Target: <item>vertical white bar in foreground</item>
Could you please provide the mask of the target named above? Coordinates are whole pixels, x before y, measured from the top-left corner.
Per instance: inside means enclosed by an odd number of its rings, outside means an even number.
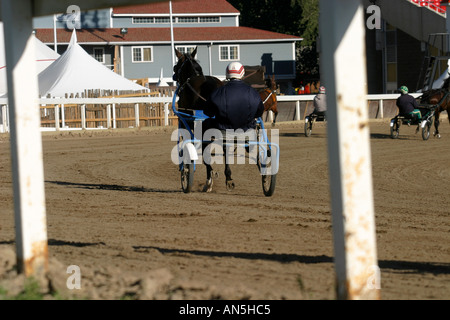
[[[40,129],[40,119],[38,95],[38,84],[35,60],[35,43],[32,36],[32,13],[33,1],[1,0],[2,19],[4,23],[5,39],[5,46],[11,126],[11,152],[13,179],[15,220],[16,228],[16,247],[18,267],[20,272],[40,278],[48,271],[48,253],[47,232],[42,145]]]
[[[333,226],[337,295],[337,299],[379,299],[380,295],[379,285],[373,285],[374,270],[378,270],[377,263],[373,197],[369,126],[366,96],[367,88],[364,17],[364,12],[361,0],[320,0],[320,34],[322,53],[321,57],[324,83],[327,89],[328,113],[328,144],[331,202]]]

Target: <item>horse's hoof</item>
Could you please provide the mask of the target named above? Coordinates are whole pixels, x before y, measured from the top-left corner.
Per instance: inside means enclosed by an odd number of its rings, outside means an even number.
[[[442,135],[438,134],[435,136],[439,139],[442,137],[440,136]]]
[[[234,182],[232,181],[234,180],[230,180],[226,181],[226,186],[228,191],[230,191],[234,190],[235,186]]]
[[[213,183],[213,179],[211,177],[209,180],[208,178],[204,186],[202,191],[205,192],[211,192],[212,190]]]
[[[275,122],[273,122],[272,125],[273,128],[275,126]]]
[[[219,172],[215,171],[211,172],[211,174],[213,179],[218,179],[219,177]]]

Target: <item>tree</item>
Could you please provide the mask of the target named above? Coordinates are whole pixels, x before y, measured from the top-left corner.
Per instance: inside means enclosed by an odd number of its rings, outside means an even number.
[[[318,56],[316,42],[318,37],[319,13],[319,0],[255,0],[251,1],[245,0],[228,0],[241,14],[240,21],[240,25],[260,29],[287,34],[301,36],[304,40],[301,42],[297,43],[297,72],[300,77],[303,74],[308,74],[312,77],[318,78],[319,74],[319,69]]]

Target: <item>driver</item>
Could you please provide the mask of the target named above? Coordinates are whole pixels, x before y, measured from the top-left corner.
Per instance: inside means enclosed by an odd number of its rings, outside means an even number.
[[[212,93],[207,103],[207,107],[204,110],[204,114],[210,117],[205,120],[202,127],[204,133],[207,129],[216,129],[221,131],[225,138],[227,130],[244,132],[244,136],[250,130],[256,129],[256,118],[261,117],[264,111],[264,105],[258,92],[253,88],[242,80],[245,73],[245,67],[239,62],[231,62],[226,69],[226,75],[227,81],[225,85],[218,88]],[[208,169],[207,174],[207,181],[204,188],[205,193],[212,191],[212,180],[211,173]],[[231,179],[230,172],[225,172],[227,181]]]
[[[407,119],[411,119],[414,122],[422,118],[420,110],[418,108],[419,106],[417,101],[412,95],[408,94],[409,90],[406,86],[401,86],[399,89],[401,96],[397,99],[396,104],[399,110],[399,116],[403,116]]]

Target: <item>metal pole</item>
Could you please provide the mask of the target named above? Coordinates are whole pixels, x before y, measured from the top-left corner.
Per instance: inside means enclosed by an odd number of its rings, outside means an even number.
[[[53,15],[53,20],[54,42],[54,50],[57,54],[57,36],[56,19],[56,14]]]
[[[2,19],[4,23],[5,45],[7,68],[8,98],[9,96],[11,135],[11,150],[13,181],[17,263],[19,272],[23,273],[27,276],[33,276],[38,279],[43,279],[48,269],[48,252],[43,164],[42,143],[40,131],[40,116],[38,96],[38,84],[35,60],[35,42],[32,35],[33,30],[32,16],[34,1],[1,0]]]
[[[377,263],[371,164],[368,115],[366,95],[367,91],[366,83],[367,77],[365,59],[366,55],[365,48],[364,12],[361,0],[320,0],[320,32],[324,83],[327,88],[328,114],[328,144],[331,202],[333,227],[337,299],[379,299],[380,295]]]
[[[170,25],[171,43],[171,52],[172,62],[172,66],[174,66],[176,62],[175,53],[174,37],[173,24],[173,20],[172,5],[172,1],[169,1],[170,17]]]

